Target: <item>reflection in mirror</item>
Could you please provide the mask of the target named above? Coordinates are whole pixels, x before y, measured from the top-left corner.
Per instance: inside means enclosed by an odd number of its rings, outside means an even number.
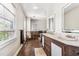
[[[68,33],[73,32],[79,32],[79,3],[73,3],[71,4],[65,8],[64,9],[64,31],[66,32],[70,32]]]
[[[49,26],[48,31],[49,33],[53,33],[54,31],[54,18],[52,17],[48,19],[48,28]]]

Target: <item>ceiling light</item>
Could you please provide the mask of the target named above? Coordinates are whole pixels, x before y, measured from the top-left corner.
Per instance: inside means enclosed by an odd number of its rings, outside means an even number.
[[[36,6],[34,6],[33,9],[36,10],[39,8]]]

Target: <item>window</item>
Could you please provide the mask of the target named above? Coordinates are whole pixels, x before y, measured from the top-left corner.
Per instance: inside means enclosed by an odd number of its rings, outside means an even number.
[[[8,39],[14,36],[14,32],[15,26],[14,27],[15,19],[15,10],[14,6],[10,3],[0,3],[0,42]]]

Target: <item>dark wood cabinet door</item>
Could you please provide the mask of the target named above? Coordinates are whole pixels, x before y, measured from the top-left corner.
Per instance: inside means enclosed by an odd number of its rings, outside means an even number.
[[[44,39],[44,47],[45,53],[48,55],[46,56],[51,56],[51,39],[45,36]]]
[[[68,46],[66,48],[65,54],[66,52],[66,56],[79,56],[79,48],[78,47]]]

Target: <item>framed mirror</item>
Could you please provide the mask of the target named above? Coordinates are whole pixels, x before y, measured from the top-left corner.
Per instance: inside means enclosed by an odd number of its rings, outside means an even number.
[[[74,32],[79,32],[79,3],[74,3],[70,4],[67,4],[65,5],[63,11],[64,11],[64,15],[63,18],[64,16],[63,20],[64,18],[63,23],[63,32],[69,33]]]

